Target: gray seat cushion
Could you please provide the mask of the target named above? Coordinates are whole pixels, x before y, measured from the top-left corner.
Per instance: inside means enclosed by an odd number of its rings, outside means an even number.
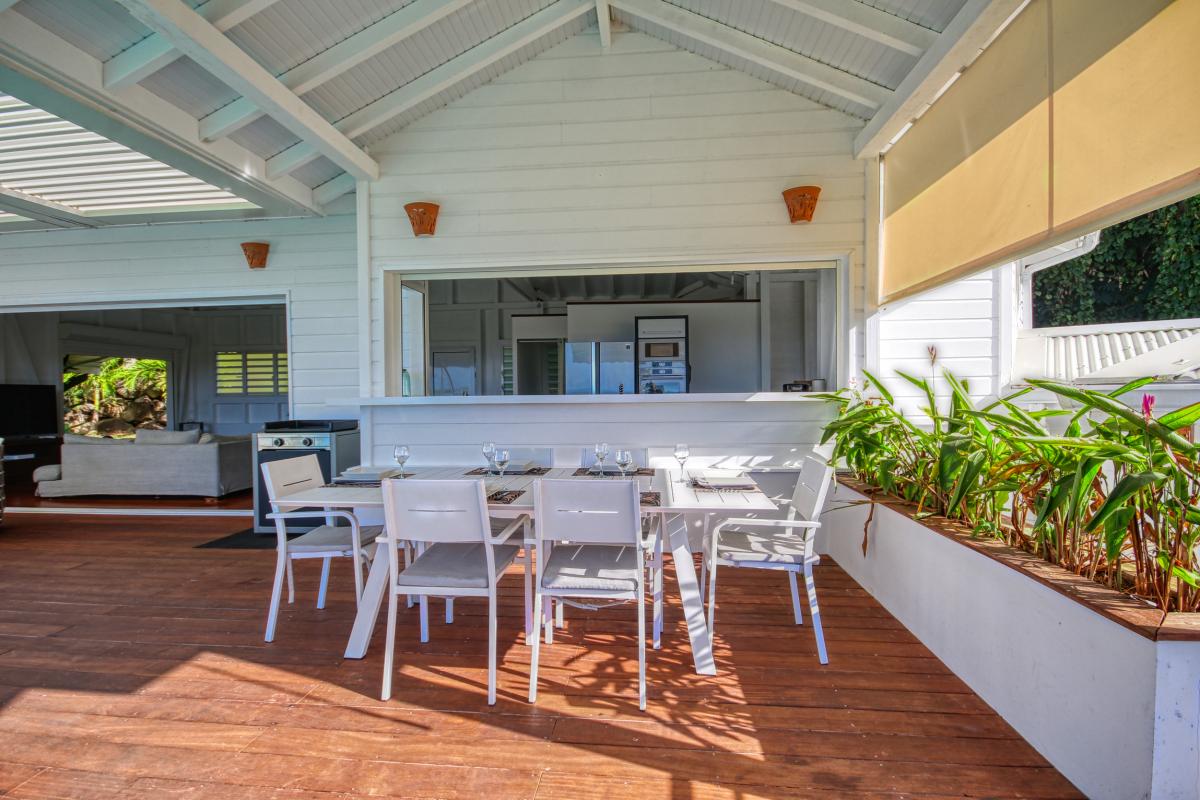
[[[430,546],[407,568],[399,575],[398,583],[403,586],[431,586],[451,588],[487,588],[488,582],[486,559],[484,544],[480,543],[437,543]],[[518,553],[519,547],[515,545],[499,545],[494,547],[495,572],[497,577],[512,563]]]
[[[631,546],[601,545],[557,545],[552,548],[550,556],[543,570],[543,586],[548,589],[591,591],[636,591],[638,577],[636,550]]]
[[[198,444],[201,435],[199,429],[192,429],[184,431],[158,430],[152,429],[138,429],[135,434],[135,444],[142,445]]]
[[[804,559],[803,541],[799,535],[791,536],[784,534],[771,535],[754,533],[736,529],[724,530],[720,535],[717,548],[719,558],[723,560],[749,562],[801,564]],[[814,553],[813,562],[819,561]]]
[[[347,526],[334,526],[322,525],[288,541],[288,548],[290,552],[315,552],[342,549],[349,549],[351,545],[351,529]],[[360,528],[360,544],[364,546],[374,542],[375,538],[382,534],[382,526],[364,526]]]
[[[60,464],[48,464],[36,468],[33,473],[32,477],[35,482],[50,481],[60,480],[62,476],[62,469]]]

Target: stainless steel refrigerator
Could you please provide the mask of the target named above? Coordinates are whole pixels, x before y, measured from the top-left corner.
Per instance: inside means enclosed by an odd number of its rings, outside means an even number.
[[[636,392],[635,379],[634,346],[632,342],[567,342],[564,349],[567,394],[632,394]]]

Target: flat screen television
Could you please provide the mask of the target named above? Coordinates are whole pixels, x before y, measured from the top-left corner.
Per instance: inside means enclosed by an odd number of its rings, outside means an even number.
[[[0,437],[55,435],[60,431],[57,390],[53,385],[0,384]]]

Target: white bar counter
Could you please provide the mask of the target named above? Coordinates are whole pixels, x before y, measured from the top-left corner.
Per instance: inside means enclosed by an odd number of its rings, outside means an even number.
[[[353,402],[361,408],[362,464],[390,465],[395,444],[410,445],[413,465],[482,463],[479,446],[487,440],[512,450],[513,460],[534,460],[549,466],[579,466],[582,451],[601,441],[632,450],[646,450],[652,465],[668,465],[675,443],[688,443],[694,465],[763,469],[792,467],[818,443],[822,427],[836,415],[833,404],[806,393],[757,392],[712,394],[384,397],[361,398]]]

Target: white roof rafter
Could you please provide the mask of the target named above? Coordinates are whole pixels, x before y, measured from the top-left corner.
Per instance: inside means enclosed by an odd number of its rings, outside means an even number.
[[[227,190],[272,214],[321,213],[321,208],[313,202],[311,189],[293,178],[267,180],[264,158],[229,140],[207,145],[198,139],[196,118],[140,86],[133,86],[117,94],[102,86],[102,62],[16,11],[5,12],[0,29],[0,85],[36,108],[4,116],[9,121],[36,121],[54,117],[69,121],[137,152],[109,155],[101,165],[85,156],[23,162],[17,172],[4,172],[6,181],[120,173],[133,175],[153,168],[153,160]]]
[[[557,0],[556,2],[370,104],[338,121],[335,126],[346,136],[352,138],[362,135],[493,64],[593,9],[595,0]],[[278,177],[289,173],[312,161],[322,154],[309,144],[302,141],[267,160],[268,176]]]
[[[855,157],[874,156],[881,152],[917,117],[936,99],[942,89],[981,52],[1007,21],[1023,8],[1029,0],[967,0],[935,42],[900,83],[892,97],[871,119],[856,138],[854,145]]]
[[[778,5],[801,13],[904,53],[918,57],[931,47],[938,37],[937,32],[919,25],[901,17],[854,0],[770,0]]]
[[[662,0],[608,0],[611,6],[643,20],[670,30],[804,83],[817,89],[829,92],[875,111],[882,107],[893,93],[887,88],[698,14],[670,4]]]
[[[95,227],[103,221],[91,218],[66,205],[0,186],[0,210],[58,227]]]
[[[417,0],[278,76],[279,81],[296,95],[302,95],[333,79],[390,47],[414,35],[469,4],[475,0]],[[263,112],[243,96],[203,118],[200,124],[201,139],[211,141],[229,135],[259,118]]]
[[[158,33],[154,33],[104,63],[103,72],[103,85],[109,90],[120,90],[138,83],[167,66],[183,55],[171,42]],[[197,8],[197,12],[220,31],[224,32],[238,25],[269,7],[278,0],[209,0]]]
[[[178,0],[117,0],[138,19],[163,36],[182,52],[227,85],[236,90],[299,137],[321,155],[326,156],[340,167],[360,179],[374,180],[380,172],[377,163],[307,104],[204,18]]]
[[[611,14],[608,0],[596,0],[596,8],[600,43],[603,48],[607,48],[611,46],[612,36],[612,27]]]

